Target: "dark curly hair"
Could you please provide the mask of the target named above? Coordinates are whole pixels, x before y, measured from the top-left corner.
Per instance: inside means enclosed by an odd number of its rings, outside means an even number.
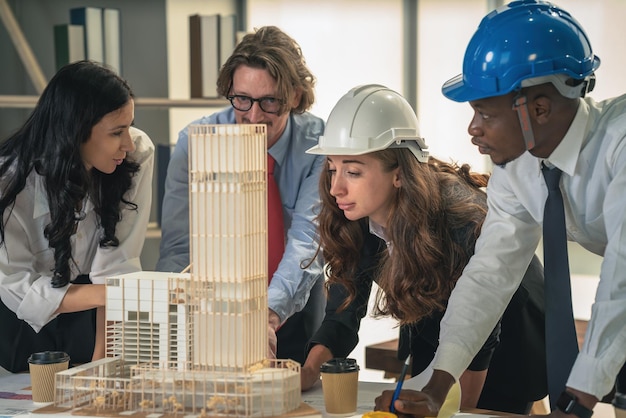
[[[103,65],[89,61],[81,61],[64,66],[58,71],[44,90],[34,110],[21,128],[0,145],[0,176],[1,182],[0,213],[3,219],[0,223],[0,246],[5,244],[5,222],[10,215],[17,196],[24,188],[28,177],[33,170],[44,178],[51,220],[44,230],[44,234],[54,252],[55,265],[52,271],[52,287],[63,287],[70,282],[70,262],[73,262],[70,239],[75,230],[76,223],[81,220],[81,203],[87,195],[92,200],[103,232],[99,240],[100,247],[118,246],[120,241],[115,236],[116,225],[121,219],[122,203],[136,209],[136,205],[124,199],[125,193],[130,189],[133,176],[139,171],[139,165],[127,159],[110,174],[103,173],[94,168],[87,170],[80,155],[81,145],[89,139],[93,127],[106,115],[125,106],[134,96],[127,82]]]
[[[479,234],[486,212],[486,195],[482,188],[487,185],[488,175],[470,172],[469,165],[456,166],[431,157],[427,163],[419,163],[409,149],[387,149],[370,154],[382,162],[383,171],[391,171],[399,167],[399,174],[402,184],[396,191],[386,226],[387,239],[394,244],[390,255],[387,251],[382,257],[376,275],[381,292],[377,295],[375,315],[391,315],[403,324],[414,323],[436,311],[444,310],[451,291],[472,254],[475,241]],[[348,291],[348,296],[342,307],[346,307],[354,298],[356,293],[355,277],[368,220],[349,221],[338,207],[330,193],[331,173],[327,171],[322,174],[320,181],[321,208],[318,216],[320,245],[326,262],[327,287],[335,283],[343,285]]]

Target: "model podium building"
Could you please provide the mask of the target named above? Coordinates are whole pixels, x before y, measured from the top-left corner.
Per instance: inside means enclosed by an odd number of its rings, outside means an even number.
[[[267,270],[266,125],[196,125],[189,129],[190,252],[190,273],[166,273],[142,272],[107,278],[107,329],[106,358],[57,374],[54,409],[68,411],[71,415],[140,416],[228,416],[257,417],[278,416],[301,406],[300,365],[292,360],[267,360],[268,341]]]

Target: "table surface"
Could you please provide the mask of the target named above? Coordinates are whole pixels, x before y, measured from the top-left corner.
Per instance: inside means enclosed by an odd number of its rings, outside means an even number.
[[[36,408],[31,399],[30,378],[28,374],[0,375],[0,418],[16,417],[21,418],[28,418],[32,410]],[[394,384],[377,382],[359,382],[359,392],[357,410],[358,417],[365,412],[373,410],[374,400],[384,390],[393,388]],[[323,395],[320,381],[311,390],[302,393],[303,401],[319,411],[323,417],[327,417],[324,408]],[[599,403],[594,409],[594,418],[615,418],[614,410],[610,404]],[[487,411],[465,411],[454,415],[455,418],[485,418],[491,416],[502,415],[495,413],[487,413]]]
[[[32,401],[30,387],[30,376],[27,374],[8,374],[0,377],[0,418],[22,415],[28,415],[31,410],[36,409]]]
[[[30,387],[30,376],[27,374],[11,374],[0,377],[0,418],[13,417],[21,415],[28,416],[32,410],[37,408],[32,401]],[[374,406],[374,399],[381,394],[384,389],[393,389],[393,385],[389,383],[365,382],[359,382],[359,392],[358,399],[357,414],[360,415],[365,412],[372,411]],[[303,402],[308,404],[319,411],[325,417],[323,394],[320,381],[310,390],[302,393],[302,398]]]
[[[30,384],[30,376],[27,374],[8,374],[0,377],[0,418],[19,417],[30,418],[30,411],[40,407],[33,404],[31,397]],[[381,394],[383,390],[393,390],[395,385],[390,383],[378,382],[359,382],[359,389],[357,405],[357,413],[352,418],[359,417],[364,413],[373,410],[375,398]],[[329,418],[325,411],[321,382],[317,382],[311,390],[302,393],[302,401],[319,411],[323,418]],[[471,412],[457,413],[455,417],[465,418],[478,417],[483,418],[491,416],[495,416],[495,414],[487,414],[477,415]]]

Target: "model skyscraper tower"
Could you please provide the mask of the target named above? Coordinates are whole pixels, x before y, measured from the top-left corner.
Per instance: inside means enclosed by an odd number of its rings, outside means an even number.
[[[198,312],[194,330],[194,362],[221,367],[243,369],[266,359],[268,346],[267,331],[267,259],[267,214],[265,125],[214,125],[190,127],[189,160],[190,184],[190,252],[192,281],[200,298],[209,300],[205,312]]]
[[[107,280],[107,346],[105,359],[70,369],[57,375],[54,408],[102,415],[126,413],[134,411],[191,416],[278,416],[301,406],[300,381],[300,366],[292,360],[268,360],[267,256],[266,137],[265,125],[195,125],[189,131],[190,245],[191,274],[143,272],[114,277]]]

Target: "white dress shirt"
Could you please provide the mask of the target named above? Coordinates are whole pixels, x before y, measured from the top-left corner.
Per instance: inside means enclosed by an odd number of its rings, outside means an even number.
[[[560,187],[564,198],[568,239],[577,242],[590,251],[603,257],[599,284],[583,347],[573,367],[567,385],[600,398],[612,389],[618,372],[626,360],[626,95],[598,103],[590,99],[582,99],[576,116],[564,139],[549,157],[549,162],[563,171]],[[527,152],[504,167],[495,167],[487,189],[489,209],[475,253],[453,291],[442,323],[439,348],[434,361],[434,368],[447,371],[457,379],[465,369],[501,315],[517,287],[541,237],[544,207],[547,191],[540,167],[541,161]]]
[[[5,211],[5,241],[0,251],[0,296],[7,307],[16,313],[17,317],[28,322],[36,332],[57,316],[56,311],[70,286],[55,289],[51,285],[51,274],[54,267],[54,255],[44,235],[44,228],[51,221],[43,178],[33,170],[27,179],[25,187],[17,196],[14,207]],[[122,220],[117,224],[116,231],[119,247],[99,248],[101,230],[93,205],[88,198],[83,204],[85,218],[78,223],[76,233],[71,237],[72,253],[75,263],[70,262],[72,279],[81,274],[89,274],[92,283],[104,283],[105,277],[141,270],[140,259],[151,207],[154,154],[154,145],[145,133],[133,127],[130,132],[136,147],[135,151],[127,156],[142,166],[133,178],[131,188],[126,195],[127,200],[137,205],[137,210],[124,207],[121,214]]]

